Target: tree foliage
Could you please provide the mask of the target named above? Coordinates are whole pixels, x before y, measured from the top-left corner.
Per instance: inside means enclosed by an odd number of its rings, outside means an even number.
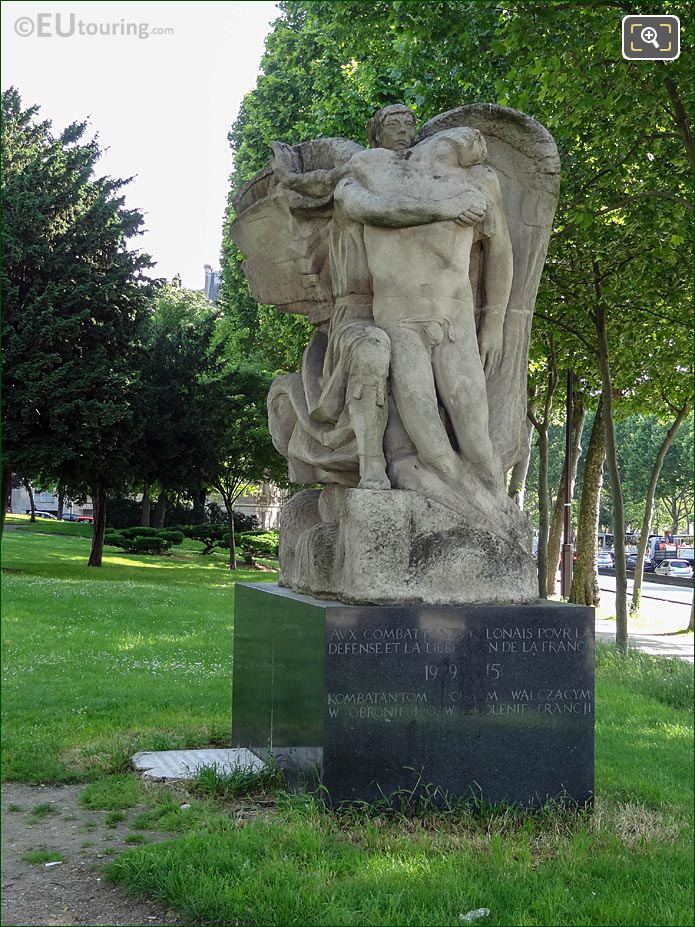
[[[159,290],[145,328],[139,394],[140,437],[135,471],[143,482],[158,485],[163,492],[193,494],[204,485],[205,452],[209,439],[206,422],[210,397],[205,384],[218,367],[219,353],[216,348],[217,310],[204,294],[169,284]]]
[[[230,569],[236,569],[233,507],[237,498],[244,492],[252,492],[255,483],[265,481],[286,482],[286,463],[273,446],[267,424],[266,399],[270,385],[270,376],[249,364],[222,369],[205,384],[208,403],[205,422],[208,433],[205,457],[206,481],[222,498],[227,516],[230,557]]]
[[[36,106],[23,109],[19,93],[13,87],[2,96],[3,128],[3,252],[2,282],[4,302],[2,408],[5,466],[28,477],[92,493],[97,485],[114,487],[124,483],[130,471],[136,434],[134,358],[140,349],[144,313],[152,292],[152,283],[143,273],[151,264],[149,257],[129,247],[129,241],[141,233],[142,214],[125,208],[122,190],[128,181],[94,176],[101,151],[95,139],[83,141],[87,123],[74,123],[56,136],[49,121],[38,121]]]
[[[568,3],[555,0],[511,0],[503,4],[457,0],[419,4],[388,0],[371,3],[300,0],[281,4],[282,15],[269,38],[257,86],[246,98],[229,138],[236,155],[226,225],[233,220],[232,195],[268,160],[271,139],[296,141],[325,134],[363,140],[363,125],[376,108],[395,101],[408,103],[421,121],[465,103],[493,102],[527,112],[549,128],[557,142],[563,169],[562,190],[532,331],[532,390],[544,403],[549,388],[542,376],[570,367],[575,370],[588,409],[602,397],[616,534],[623,537],[622,490],[614,437],[615,422],[648,404],[666,417],[682,406],[692,389],[690,268],[691,262],[692,82],[692,48],[684,41],[680,58],[671,62],[624,61],[621,51],[621,21],[624,14],[644,12],[629,0]],[[240,259],[225,230],[223,253],[225,276],[224,306],[234,328],[243,330],[243,348],[262,357],[267,369],[295,367],[303,328],[294,320],[274,319],[273,361],[264,353],[271,316],[266,307],[255,307],[241,276]],[[678,15],[687,30],[690,4],[665,0],[658,12]],[[619,581],[619,627],[626,611]],[[558,364],[548,363],[551,342]]]

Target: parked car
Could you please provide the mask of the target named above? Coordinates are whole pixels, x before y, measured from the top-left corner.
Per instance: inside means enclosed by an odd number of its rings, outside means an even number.
[[[44,519],[53,520],[58,520],[57,515],[49,512],[43,511],[35,511],[35,517]],[[26,513],[30,515],[30,512]]]
[[[687,560],[671,559],[665,559],[656,568],[655,573],[659,575],[684,577],[685,578],[693,578],[693,569]]]
[[[626,559],[626,565],[627,569],[633,571],[636,569],[637,561],[637,553],[630,553]],[[654,572],[654,565],[651,559],[646,554],[644,558],[643,572]]]
[[[614,566],[614,555],[609,551],[602,550],[597,553],[597,565],[599,569],[612,569]]]
[[[75,520],[79,523],[93,523],[94,520],[92,516],[80,516]]]
[[[79,520],[80,516],[75,513],[64,513],[62,517],[63,521],[73,522],[77,522]]]

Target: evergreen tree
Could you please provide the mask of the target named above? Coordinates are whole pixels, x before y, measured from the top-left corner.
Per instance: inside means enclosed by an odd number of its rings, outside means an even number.
[[[100,152],[96,139],[83,141],[87,123],[74,123],[55,136],[50,122],[37,120],[38,107],[23,109],[19,92],[13,87],[2,96],[3,207],[3,251],[2,286],[4,303],[2,405],[4,469],[70,488],[73,493],[88,491],[93,497],[95,520],[90,565],[101,565],[107,491],[121,486],[130,477],[137,424],[133,414],[142,323],[153,283],[142,274],[151,264],[149,257],[128,247],[128,241],[142,232],[142,213],[125,208],[123,190],[128,181],[94,176]]]

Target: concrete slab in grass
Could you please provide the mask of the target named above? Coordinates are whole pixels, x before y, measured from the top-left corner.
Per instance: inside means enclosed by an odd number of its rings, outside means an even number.
[[[227,749],[176,750],[166,751],[140,752],[132,757],[132,763],[145,779],[168,780],[191,780],[202,767],[214,767],[220,775],[228,775],[238,770],[249,772],[259,772],[266,768],[266,764],[248,749],[243,748]]]

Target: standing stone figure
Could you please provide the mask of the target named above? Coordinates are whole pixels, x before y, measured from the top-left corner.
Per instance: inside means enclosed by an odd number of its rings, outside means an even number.
[[[369,150],[343,139],[320,139],[292,147],[274,142],[272,162],[238,194],[232,236],[247,258],[245,268],[254,296],[285,311],[302,312],[317,326],[298,373],[277,378],[269,394],[269,422],[275,445],[288,459],[292,481],[326,486],[298,493],[285,507],[281,524],[281,581],[297,590],[354,602],[524,602],[536,598],[536,581],[527,520],[505,492],[505,475],[524,453],[527,355],[530,324],[559,188],[559,165],[554,142],[545,129],[521,113],[495,106],[466,106],[427,122],[416,143],[415,118],[406,106],[383,107],[367,124]]]

